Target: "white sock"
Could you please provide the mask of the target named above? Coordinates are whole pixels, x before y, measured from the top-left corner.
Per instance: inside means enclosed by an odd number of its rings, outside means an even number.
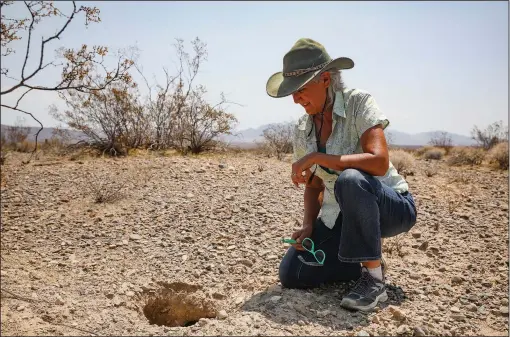
[[[371,276],[381,281],[383,280],[382,269],[380,265],[379,267],[375,268],[367,268],[367,269]]]

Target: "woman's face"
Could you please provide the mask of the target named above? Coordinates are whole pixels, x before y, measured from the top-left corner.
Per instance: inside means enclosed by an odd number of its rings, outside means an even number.
[[[305,110],[307,114],[312,115],[316,114],[321,112],[326,101],[327,93],[327,88],[330,84],[331,77],[329,72],[323,72],[317,80],[312,80],[305,86],[300,90],[292,94],[295,103],[301,105]]]

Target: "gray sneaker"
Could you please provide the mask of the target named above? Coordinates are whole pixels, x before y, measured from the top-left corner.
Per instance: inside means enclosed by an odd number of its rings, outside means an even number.
[[[362,267],[362,273],[360,278],[351,290],[342,300],[340,305],[344,308],[354,310],[369,311],[375,307],[380,302],[385,302],[388,298],[386,291],[384,282],[377,279],[371,276],[366,267]]]

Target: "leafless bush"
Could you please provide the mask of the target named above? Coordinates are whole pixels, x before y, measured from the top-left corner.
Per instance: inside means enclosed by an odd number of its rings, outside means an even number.
[[[402,150],[391,150],[389,156],[390,154],[390,160],[393,165],[399,173],[410,170],[414,165],[414,157],[410,154]]]
[[[484,130],[480,130],[477,126],[474,126],[471,132],[472,138],[476,141],[478,145],[487,150],[491,149],[493,147],[499,143],[503,141],[508,141],[508,126],[504,126],[502,121],[498,121],[491,124]]]
[[[272,152],[275,153],[278,159],[282,160],[285,154],[292,153],[293,146],[292,148],[293,125],[285,123],[286,124],[275,124],[270,126],[263,131],[263,136],[266,143],[266,147]]]
[[[509,166],[509,147],[508,142],[504,141],[499,143],[489,150],[488,157],[490,163],[498,165],[497,166],[497,167],[503,170],[508,170]]]
[[[477,165],[481,165],[485,157],[486,153],[485,149],[479,148],[469,148],[465,147],[463,148],[453,148],[450,153],[450,155],[447,160],[447,164],[451,166],[455,166],[468,165],[472,166]]]
[[[90,173],[88,180],[87,186],[89,194],[91,195],[96,203],[112,203],[118,201],[124,197],[124,191],[126,187],[126,180],[120,181],[119,177],[114,175],[106,176],[105,175],[101,176],[94,173]]]
[[[30,127],[25,126],[25,119],[18,117],[14,125],[12,126],[7,126],[6,131],[6,139],[7,145],[14,146],[18,143],[24,142],[28,137],[30,131]]]
[[[59,57],[62,62],[57,63],[56,60],[48,62],[44,56],[49,54],[47,48],[49,43],[59,40],[74,19],[83,14],[85,18],[85,25],[100,22],[99,11],[96,7],[81,6],[77,8],[76,3],[72,1],[72,11],[65,13],[52,2],[46,1],[1,1],[1,38],[2,58],[11,57],[21,57],[22,62],[15,62],[21,66],[16,73],[12,73],[12,69],[2,67],[9,62],[2,62],[1,74],[4,85],[0,94],[3,102],[4,95],[13,95],[20,94],[19,89],[24,90],[17,98],[16,104],[9,105],[1,103],[1,107],[21,112],[32,117],[41,127],[35,135],[35,144],[33,152],[37,151],[38,136],[43,127],[42,123],[35,118],[33,114],[20,108],[19,104],[28,93],[33,90],[51,91],[61,93],[67,91],[89,92],[102,90],[115,82],[131,82],[128,71],[132,64],[131,60],[119,57],[117,65],[114,69],[108,69],[104,63],[109,49],[103,46],[95,46],[91,48],[84,44],[77,50],[63,48],[59,49]],[[33,34],[36,27],[42,27],[42,31],[49,29],[43,23],[49,22],[53,18],[60,18],[64,20],[61,26],[50,36],[42,39],[40,46],[34,48]],[[43,74],[48,67],[61,69],[61,80],[54,81],[48,78],[46,74],[47,83],[56,82],[56,85],[43,85],[34,83],[35,78],[45,78]],[[29,59],[37,60],[36,66],[28,72],[27,66]],[[19,42],[24,39],[24,43]]]
[[[93,146],[109,154],[123,155],[127,153],[127,149],[139,146],[146,142],[144,135],[140,130],[147,130],[147,125],[143,113],[143,107],[139,101],[139,95],[137,89],[130,84],[115,84],[104,90],[90,93],[69,92],[61,96],[65,99],[68,109],[62,112],[57,110],[53,105],[50,112],[54,118],[68,125],[72,128],[81,131],[89,138],[88,142]]]
[[[436,132],[429,142],[432,146],[439,148],[444,149],[446,154],[448,154],[453,145],[453,142],[451,136],[447,133],[449,132]]]
[[[423,157],[424,159],[433,160],[438,160],[442,159],[446,152],[444,149],[440,148],[436,148],[432,147],[434,148],[429,148],[427,151],[423,153]]]

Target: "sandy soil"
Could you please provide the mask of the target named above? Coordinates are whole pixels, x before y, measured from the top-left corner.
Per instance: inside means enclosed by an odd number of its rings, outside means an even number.
[[[286,249],[279,239],[292,233],[302,216],[302,189],[294,189],[289,178],[289,162],[242,154],[194,158],[172,157],[133,157],[125,159],[85,159],[78,161],[42,159],[25,166],[20,165],[21,158],[12,157],[2,169],[6,180],[1,199],[1,331],[3,335],[357,335],[508,335],[508,173],[484,168],[450,168],[443,162],[416,161],[408,180],[418,206],[418,224],[408,233],[384,242],[390,300],[372,313],[351,313],[338,306],[349,284],[332,285],[311,291],[282,289],[278,281],[278,264]],[[94,187],[103,192],[121,190],[120,200],[108,203],[96,203]],[[150,322],[185,325],[189,326],[159,326]],[[436,175],[427,177],[426,170],[438,170]]]

